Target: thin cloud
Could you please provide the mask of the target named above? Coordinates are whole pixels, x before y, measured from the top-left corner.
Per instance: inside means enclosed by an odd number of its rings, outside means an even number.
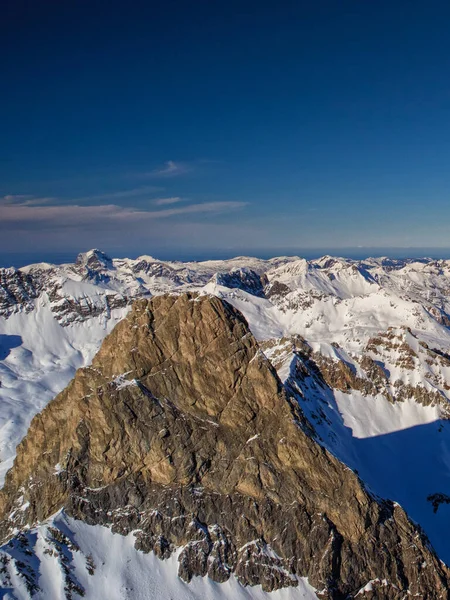
[[[66,205],[32,205],[24,203],[20,204],[6,204],[0,205],[0,226],[10,227],[15,225],[19,228],[29,226],[64,227],[95,226],[99,224],[104,225],[115,223],[134,223],[149,220],[165,219],[184,214],[198,214],[211,215],[223,213],[239,209],[245,207],[247,203],[234,201],[201,203],[178,207],[168,208],[160,210],[147,210],[128,208],[113,204],[101,205],[80,205],[76,204]]]
[[[72,202],[79,202],[98,201],[112,199],[122,199],[133,198],[138,197],[157,192],[161,192],[164,188],[156,186],[141,186],[141,187],[125,190],[121,190],[113,192],[107,192],[100,194],[85,196],[72,200]]]
[[[149,185],[131,189],[114,191],[68,199],[67,202],[72,205],[80,203],[93,203],[108,200],[123,200],[140,197],[164,190],[162,187]],[[0,205],[7,205],[12,204],[22,206],[38,206],[43,204],[54,203],[61,204],[61,199],[53,197],[40,197],[24,194],[8,194],[0,198]]]
[[[184,199],[180,197],[171,197],[167,198],[161,198],[153,200],[152,203],[157,206],[162,206],[175,204],[184,201]]]
[[[172,161],[174,160],[170,160],[165,162],[163,166],[143,173],[136,173],[132,174],[136,177],[149,178],[156,178],[154,179],[163,178],[161,179],[176,177],[192,171],[193,167],[191,164]]]
[[[150,211],[146,212],[137,210],[135,214],[146,215],[149,219],[164,218],[182,214],[216,213],[216,214],[238,209],[245,207],[249,203],[234,201],[224,201],[220,202],[215,202],[194,204],[186,206],[155,211]]]
[[[50,197],[35,197],[31,195],[10,195],[12,194],[0,197],[0,206],[10,205],[21,206],[37,206],[50,203],[56,201],[56,198]]]
[[[186,172],[187,169],[186,166],[180,163],[176,163],[170,160],[166,162],[164,167],[158,171],[158,170],[154,173],[160,176],[171,176],[178,175],[181,173]]]
[[[32,196],[30,195],[16,194],[9,194],[0,198],[0,203],[3,204],[9,204],[18,202],[21,203],[28,199],[32,198]]]

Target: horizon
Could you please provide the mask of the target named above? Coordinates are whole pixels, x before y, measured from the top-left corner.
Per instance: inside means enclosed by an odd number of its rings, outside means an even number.
[[[188,262],[219,261],[240,258],[256,258],[264,260],[280,257],[294,257],[311,261],[327,256],[349,260],[362,261],[370,259],[385,258],[396,260],[450,260],[450,248],[403,248],[397,247],[385,248],[365,247],[350,248],[289,248],[274,250],[261,250],[245,251],[223,249],[212,252],[200,252],[172,251],[168,253],[155,254],[151,252],[132,252],[127,255],[115,252],[108,252],[100,248],[92,248],[73,252],[42,254],[36,255],[36,253],[0,254],[0,268],[13,268],[18,269],[34,264],[45,263],[59,265],[75,263],[78,255],[91,251],[98,250],[113,259],[129,259],[133,260],[145,256],[150,256],[160,262]]]

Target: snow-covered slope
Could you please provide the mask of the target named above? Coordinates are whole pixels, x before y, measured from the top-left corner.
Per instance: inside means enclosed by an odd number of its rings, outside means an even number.
[[[318,597],[305,578],[299,578],[297,587],[284,588],[270,593],[264,592],[260,586],[243,587],[233,575],[227,582],[219,584],[206,577],[196,577],[188,584],[178,577],[178,558],[181,548],[168,559],[160,560],[153,553],[145,554],[135,549],[133,532],[126,536],[112,533],[110,529],[100,526],[91,526],[71,518],[61,512],[47,522],[19,536],[0,549],[0,581],[1,597],[7,600],[53,600],[82,597],[88,600],[256,600],[314,600]]]
[[[450,431],[448,422],[450,391],[450,261],[370,259],[358,261],[329,257],[309,261],[296,257],[279,257],[267,261],[242,256],[228,261],[166,262],[145,255],[136,259],[111,259],[97,250],[82,254],[74,265],[37,264],[21,269],[0,269],[0,476],[11,466],[17,444],[22,438],[33,415],[69,382],[77,368],[88,363],[109,331],[126,314],[133,299],[143,296],[192,290],[225,298],[242,312],[281,376],[296,393],[321,442],[353,469],[357,469],[361,477],[375,493],[401,503],[424,528],[443,560],[450,562]]]
[[[450,547],[448,535],[450,531],[450,516],[445,500],[440,502],[439,494],[450,495],[450,423],[447,419],[448,411],[439,394],[435,397],[436,390],[429,390],[430,398],[425,393],[422,399],[406,395],[400,402],[390,392],[389,379],[380,381],[381,393],[374,393],[374,378],[370,379],[357,361],[344,354],[341,349],[330,346],[327,358],[302,341],[292,338],[282,341],[274,340],[266,344],[266,354],[271,357],[285,383],[296,395],[304,413],[313,426],[321,443],[356,472],[373,493],[392,499],[402,505],[413,519],[422,525],[439,555],[446,563],[450,563]],[[421,368],[419,364],[416,371],[399,371],[399,375],[410,376],[420,385],[427,381],[425,377],[420,381]],[[341,369],[341,365],[350,366],[349,371]],[[437,511],[432,500],[437,500]],[[424,401],[431,398],[431,405]]]

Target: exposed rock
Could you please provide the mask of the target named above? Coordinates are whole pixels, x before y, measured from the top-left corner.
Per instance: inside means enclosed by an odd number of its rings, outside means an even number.
[[[378,393],[382,393],[387,399],[392,400],[392,396],[389,390],[389,380],[385,371],[381,365],[374,360],[367,354],[363,354],[359,363],[369,380],[370,379]]]
[[[218,273],[211,278],[216,284],[233,289],[240,289],[255,296],[262,297],[264,296],[264,288],[268,282],[267,277],[263,274],[259,274],[252,270],[247,268],[240,268],[224,273]]]
[[[89,270],[96,271],[107,269],[111,269],[113,266],[111,258],[103,252],[97,249],[94,249],[84,253],[80,253],[77,257],[75,265],[79,267],[84,267]]]
[[[407,384],[400,380],[396,380],[394,383],[395,393],[395,400],[401,401],[412,398],[417,402],[425,406],[434,406],[438,405],[442,407],[443,411],[442,417],[450,417],[450,409],[448,400],[440,391],[427,389],[423,386],[419,385],[414,386]]]
[[[136,545],[144,551],[154,550],[162,559],[181,545],[180,574],[187,582],[193,575],[208,575],[216,581],[225,581],[233,571],[243,584],[261,584],[266,591],[296,584],[297,576],[307,576],[321,598],[352,598],[371,580],[387,581],[377,588],[377,599],[399,599],[408,594],[430,599],[446,598],[450,574],[435,555],[422,531],[410,521],[400,506],[373,498],[364,488],[357,476],[312,439],[296,401],[285,391],[272,366],[260,350],[241,313],[217,298],[184,294],[137,301],[126,318],[106,338],[91,367],[79,370],[70,385],[33,419],[27,436],[18,447],[17,457],[0,494],[1,535],[5,539],[16,529],[44,520],[64,506],[68,513],[89,523],[108,525],[121,534],[137,531]],[[348,373],[343,372],[343,386]]]
[[[13,268],[0,268],[0,315],[7,318],[16,311],[22,309],[29,313],[34,307],[33,300],[39,296],[40,291],[38,285],[31,276]]]
[[[357,360],[362,374],[358,374],[354,365],[341,358],[332,358],[325,356],[318,352],[305,351],[307,344],[303,343],[302,347],[298,347],[297,336],[293,336],[291,340],[296,353],[300,355],[303,361],[307,366],[307,374],[320,375],[326,385],[333,389],[349,393],[353,390],[360,391],[364,396],[381,394],[391,402],[402,401],[413,399],[424,406],[440,406],[442,418],[450,418],[450,403],[443,391],[436,388],[439,384],[445,389],[450,389],[446,381],[436,374],[427,373],[427,386],[418,384],[412,385],[399,379],[391,380],[389,372],[384,368],[382,362],[374,360],[369,354],[365,353]],[[414,359],[418,358],[417,353],[393,329],[369,340],[365,350],[375,355],[381,355],[381,347],[385,350],[396,352],[395,365],[405,370],[410,370],[414,368]],[[431,357],[426,361],[431,365],[438,363],[445,367],[450,366],[450,361],[447,354],[437,349],[430,350],[425,342],[418,343],[427,353]],[[282,344],[284,338],[277,341],[273,340],[264,343],[265,347],[278,343]]]
[[[427,308],[428,311],[438,323],[445,326],[445,327],[449,327],[450,325],[450,318],[448,314],[441,308],[432,305],[428,305]]]
[[[273,285],[266,288],[266,294],[277,308],[283,312],[292,311],[298,312],[307,310],[314,306],[314,304],[332,297],[331,295],[315,290],[302,290],[304,289],[286,290],[285,284],[275,281]],[[334,303],[338,304],[341,300],[333,296]]]
[[[276,280],[269,283],[266,287],[265,293],[266,297],[272,300],[278,300],[284,297],[292,291],[289,286]]]
[[[150,262],[145,260],[139,260],[132,268],[133,272],[137,274],[142,272],[151,277],[162,278],[171,281],[176,286],[181,285],[183,282],[178,273],[172,268],[159,261]]]
[[[322,375],[327,385],[331,388],[346,392],[352,390],[357,390],[366,395],[376,395],[378,392],[377,387],[371,379],[358,376],[354,366],[342,360],[328,358],[319,353],[313,353],[311,357]],[[371,373],[375,372],[377,381],[380,377],[380,374],[371,363],[370,368]]]
[[[65,327],[75,322],[82,322],[88,319],[102,315],[109,318],[111,310],[122,308],[129,305],[133,302],[133,297],[129,297],[119,294],[109,293],[105,292],[96,296],[91,297],[85,296],[80,297],[66,296],[61,290],[61,284],[55,284],[47,290],[48,297],[51,303],[50,307],[55,319],[59,322],[61,326]]]

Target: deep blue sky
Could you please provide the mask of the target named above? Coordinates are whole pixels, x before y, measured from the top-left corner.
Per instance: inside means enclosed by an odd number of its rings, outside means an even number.
[[[392,0],[257,2],[94,0],[1,0],[0,5],[0,248],[3,264],[12,253],[44,255],[99,247],[114,254],[208,253],[249,251],[269,253],[285,249],[371,247],[450,247],[450,69],[449,2]]]

